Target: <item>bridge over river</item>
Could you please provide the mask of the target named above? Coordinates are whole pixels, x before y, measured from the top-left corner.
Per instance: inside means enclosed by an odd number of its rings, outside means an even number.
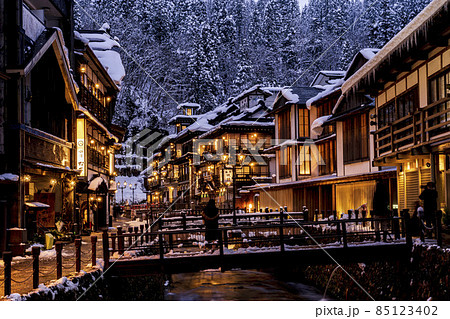
[[[409,216],[379,219],[363,218],[311,221],[298,220],[286,213],[279,213],[278,218],[257,218],[255,222],[248,219],[246,223],[237,224],[222,222],[218,230],[218,240],[213,243],[205,242],[205,229],[195,222],[191,223],[179,218],[166,219],[162,222],[152,223],[153,227],[131,227],[125,231],[118,227],[117,233],[109,234],[105,231],[103,241],[110,246],[103,245],[105,262],[109,276],[140,276],[155,273],[184,273],[219,268],[223,271],[233,269],[260,269],[278,267],[286,265],[343,264],[351,262],[365,262],[373,260],[408,258],[412,241]],[[174,220],[181,222],[178,226],[173,224]]]

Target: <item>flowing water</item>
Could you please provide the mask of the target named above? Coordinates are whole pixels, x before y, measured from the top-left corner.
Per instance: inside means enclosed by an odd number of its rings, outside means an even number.
[[[311,286],[296,282],[287,282],[279,280],[269,273],[253,270],[233,270],[222,272],[219,270],[209,270],[201,272],[180,274],[172,275],[172,279],[167,289],[165,297],[166,300],[198,300],[202,301],[211,300],[246,300],[250,301],[261,300],[281,301],[284,300],[321,300],[323,292]]]

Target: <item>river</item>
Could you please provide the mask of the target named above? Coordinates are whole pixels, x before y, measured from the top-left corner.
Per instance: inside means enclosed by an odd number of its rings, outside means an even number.
[[[209,270],[201,272],[178,274],[172,275],[171,281],[166,290],[165,300],[204,301],[214,300],[217,301],[225,300],[238,301],[255,301],[260,300],[273,301],[296,300],[304,300],[313,301],[322,299],[324,293],[313,287],[297,282],[286,282],[278,279],[269,273],[253,270],[233,270],[222,272],[219,270]]]

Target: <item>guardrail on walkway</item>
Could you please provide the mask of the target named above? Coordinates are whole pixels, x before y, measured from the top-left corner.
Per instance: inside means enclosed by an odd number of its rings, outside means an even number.
[[[12,252],[8,251],[4,251],[2,256],[4,264],[4,268],[3,272],[4,276],[4,280],[0,283],[0,287],[4,285],[4,296],[10,295],[12,291],[12,282],[19,284],[23,284],[32,280],[32,288],[37,289],[40,283],[40,278],[54,274],[56,280],[63,277],[63,269],[70,270],[75,266],[75,270],[78,274],[81,270],[82,260],[85,264],[90,261],[91,266],[96,266],[97,246],[97,236],[91,236],[91,249],[87,252],[82,252],[81,246],[82,244],[82,239],[75,239],[75,254],[67,258],[67,256],[63,260],[63,242],[56,242],[55,245],[56,259],[54,267],[50,270],[45,272],[40,269],[40,259],[41,251],[39,246],[32,246],[32,260],[20,269],[20,273],[25,275],[26,278],[13,278],[12,274],[14,269],[13,265]],[[73,261],[73,264],[67,265],[68,261]],[[88,257],[88,259],[83,259],[83,256]]]

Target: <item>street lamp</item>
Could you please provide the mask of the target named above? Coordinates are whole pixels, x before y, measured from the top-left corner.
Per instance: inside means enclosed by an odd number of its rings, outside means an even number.
[[[131,190],[132,190],[132,204],[134,204],[134,190],[136,189],[136,185],[131,184],[129,185]]]
[[[121,203],[123,204],[124,201],[123,196],[123,191],[127,186],[127,182],[125,181],[122,187],[119,181],[117,184],[117,188],[120,189],[121,189],[122,199]]]

